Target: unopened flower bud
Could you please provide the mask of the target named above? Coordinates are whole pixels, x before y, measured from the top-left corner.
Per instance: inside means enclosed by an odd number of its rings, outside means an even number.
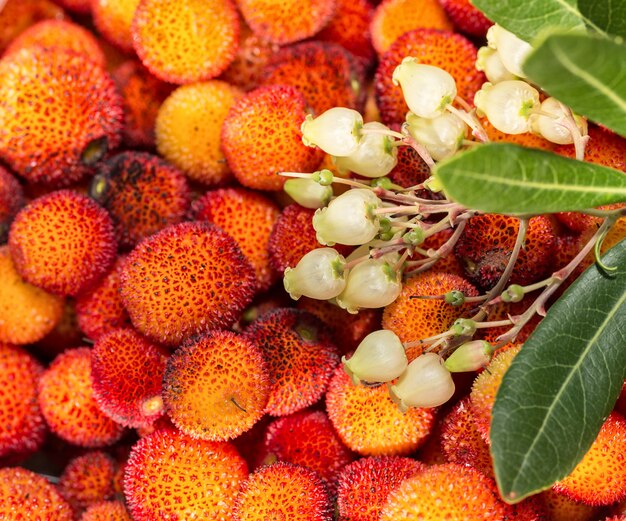
[[[389,391],[392,399],[399,407],[403,413],[410,407],[437,407],[447,402],[454,395],[455,385],[450,372],[444,365],[440,356],[434,353],[426,353],[419,356],[409,364],[406,370],[400,377],[396,384],[390,386]]]
[[[554,118],[546,115],[537,114],[531,119],[533,132],[541,136],[548,141],[558,144],[572,144],[574,141],[570,128],[564,124],[564,119],[572,117],[564,111],[559,101],[552,97],[549,97],[542,102],[540,108],[541,112],[554,115]],[[587,134],[587,123],[586,119],[574,114],[572,125],[575,123],[579,131],[583,136]]]
[[[490,27],[487,33],[488,44],[491,48],[496,49],[505,68],[513,74],[521,78],[525,78],[522,68],[522,64],[533,49],[532,46],[512,33],[497,24]]]
[[[488,82],[484,84],[474,97],[474,103],[480,113],[484,114],[496,129],[509,134],[519,134],[531,131],[530,116],[539,106],[539,92],[526,82],[517,80],[503,81],[494,85]]]
[[[291,179],[287,180],[284,186],[285,192],[297,203],[306,208],[314,209],[321,208],[327,205],[333,194],[333,189],[329,186],[323,186],[311,179],[306,179],[301,178],[297,179]]]
[[[419,143],[424,146],[434,160],[439,161],[451,156],[461,147],[462,143],[466,136],[468,126],[457,116],[449,112],[444,113],[437,117],[431,119],[423,118],[409,112],[406,117],[406,128],[411,136]]]
[[[330,186],[334,181],[334,177],[333,172],[327,169],[323,169],[313,173],[311,176],[311,179],[322,186]]]
[[[393,183],[390,178],[386,177],[381,177],[375,178],[370,182],[370,186],[375,187],[379,187],[386,190],[390,190],[392,188],[393,184]]]
[[[335,157],[334,161],[337,167],[343,172],[350,171],[365,177],[374,178],[385,176],[397,165],[397,148],[392,145],[392,141],[390,137],[381,133],[370,133],[364,132],[356,150],[348,156],[339,157]],[[386,126],[378,122],[370,122],[363,125],[363,131],[370,130],[389,130]]]
[[[309,114],[301,125],[302,139],[303,143],[308,146],[317,146],[327,153],[334,156],[346,156],[351,154],[357,149],[361,135],[360,131],[363,125],[363,119],[360,113],[352,109],[340,107],[333,107],[315,118]]]
[[[461,372],[476,371],[486,366],[491,360],[494,350],[493,346],[488,342],[481,340],[476,340],[460,345],[454,352],[444,363],[445,367],[451,372]]]
[[[327,300],[335,297],[343,291],[346,285],[346,274],[344,268],[346,262],[345,258],[332,248],[319,248],[309,252],[302,257],[295,268],[287,268],[284,273],[283,281],[285,289],[293,299],[298,300],[302,295],[320,300]]]
[[[394,302],[402,290],[402,286],[400,278],[393,269],[389,261],[398,258],[396,254],[392,257],[387,256],[377,259],[367,259],[357,264],[348,275],[345,289],[337,298],[338,305],[349,312],[355,314],[362,308],[382,308]]]
[[[359,245],[371,241],[379,232],[379,222],[373,210],[382,206],[382,202],[370,189],[351,189],[332,200],[326,208],[316,210],[312,222],[318,242],[324,245],[333,245],[337,243],[347,245]]]
[[[408,363],[404,346],[396,334],[388,330],[379,330],[371,333],[362,340],[354,354],[347,360],[345,356],[341,358],[345,370],[356,385],[362,382],[373,383],[388,382],[400,376],[407,367]]]
[[[453,290],[445,294],[444,298],[445,302],[454,306],[458,306],[465,303],[465,295],[461,291]]]
[[[478,50],[477,59],[475,66],[477,70],[484,72],[489,82],[494,83],[494,84],[503,81],[516,79],[517,77],[506,68],[503,63],[498,52],[491,47],[483,46]]]
[[[418,228],[413,228],[408,232],[404,234],[403,239],[404,243],[413,246],[418,246],[424,242],[426,238],[425,231],[420,227]]]
[[[470,319],[460,318],[455,321],[453,325],[450,329],[455,336],[468,335],[472,335],[477,331],[476,322]]]
[[[396,68],[393,73],[392,80],[395,85],[400,84],[405,101],[412,112],[417,115],[424,118],[434,118],[442,114],[447,106],[453,102],[457,94],[455,80],[449,73],[438,67],[419,63],[416,58],[406,57]]]
[[[523,299],[525,294],[522,286],[515,284],[508,287],[501,295],[502,301],[506,303],[514,303],[519,302]]]

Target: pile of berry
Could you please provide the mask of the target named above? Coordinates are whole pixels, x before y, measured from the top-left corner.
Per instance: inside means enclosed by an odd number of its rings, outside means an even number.
[[[528,45],[491,22],[464,0],[9,0],[0,11],[0,386],[0,519],[151,521],[161,519],[361,521],[423,519],[548,521],[626,519],[626,395],[622,397],[587,455],[572,474],[547,491],[512,506],[503,502],[495,485],[489,447],[490,413],[502,376],[540,318],[527,312],[534,291],[556,285],[550,274],[568,266],[573,278],[593,260],[578,253],[595,239],[600,218],[572,212],[521,220],[477,212],[445,199],[430,174],[436,162],[483,141],[507,141],[626,170],[626,140],[590,123],[522,80],[518,65]],[[625,236],[626,218],[620,218],[604,240],[604,250]]]

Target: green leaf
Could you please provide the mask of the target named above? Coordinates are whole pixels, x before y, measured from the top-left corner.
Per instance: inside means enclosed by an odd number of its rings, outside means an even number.
[[[512,32],[525,41],[531,42],[539,33],[548,27],[559,27],[564,30],[585,29],[584,19],[577,7],[577,0],[472,0],[472,3],[492,21]]]
[[[621,135],[626,137],[626,46],[615,41],[595,35],[558,33],[547,34],[523,64],[523,70],[531,81],[539,85],[552,96],[581,114],[608,127]]]
[[[502,496],[511,503],[547,488],[570,473],[591,446],[605,419],[611,411],[623,385],[626,371],[626,241],[621,241],[602,258],[606,264],[619,267],[611,276],[594,265],[585,272],[550,309],[547,315],[526,342],[502,380],[493,409],[490,437],[496,479]]]
[[[593,22],[597,26],[607,33],[618,36],[626,37],[626,3],[622,0],[578,0],[578,7],[582,15]]]
[[[612,203],[626,201],[626,175],[619,171],[602,166],[563,157],[552,153],[511,144],[492,143],[478,146],[437,164],[434,174],[443,187],[448,197],[463,205],[483,212],[513,214],[536,214],[580,210]]]

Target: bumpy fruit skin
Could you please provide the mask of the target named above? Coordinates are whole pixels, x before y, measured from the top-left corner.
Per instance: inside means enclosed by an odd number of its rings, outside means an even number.
[[[337,504],[340,521],[378,521],[381,510],[386,501],[388,494],[406,479],[424,470],[426,466],[421,462],[411,458],[395,456],[384,456],[380,457],[368,457],[362,458],[345,466],[339,474],[337,496]]]
[[[117,247],[111,220],[107,212],[90,198],[73,191],[63,190],[48,194],[33,201],[17,214],[10,230],[8,244],[17,269],[25,280],[50,292],[61,295],[75,295],[89,287],[108,271],[115,258]]]
[[[0,519],[15,520],[54,521],[73,521],[74,517],[70,505],[64,500],[55,487],[43,477],[29,470],[19,467],[5,467],[0,470]]]
[[[261,86],[246,94],[233,105],[224,121],[221,135],[223,152],[237,180],[246,187],[262,190],[277,191],[282,189],[286,179],[277,174],[284,171],[313,172],[323,159],[323,152],[317,148],[308,147],[302,143],[301,125],[307,115],[304,97],[295,87],[281,85]]]
[[[481,38],[485,38],[487,31],[492,24],[492,22],[468,0],[438,0],[458,30],[470,36]]]
[[[465,274],[471,282],[486,290],[495,286],[504,271],[514,246],[519,228],[519,218],[495,214],[483,214],[471,218],[455,246],[454,253],[464,267]],[[553,268],[554,251],[556,243],[557,230],[550,217],[541,215],[530,218],[524,242],[510,278],[510,284],[527,285],[547,277]]]
[[[341,441],[331,424],[326,414],[322,411],[305,410],[276,420],[267,427],[263,447],[260,452],[264,455],[263,463],[279,460],[308,467],[316,472],[322,477],[333,492],[336,488],[338,474],[344,466],[354,460],[354,455]]]
[[[363,108],[365,79],[362,67],[352,54],[337,44],[328,42],[310,41],[283,48],[272,56],[266,70],[262,85],[290,85],[295,87],[301,92],[314,115],[318,115],[334,107],[346,107],[359,110]]]
[[[544,504],[550,520],[553,521],[592,521],[596,519],[599,513],[599,507],[594,507],[571,499],[565,495],[557,492],[553,488],[545,491],[538,495],[538,496]]]
[[[178,224],[184,220],[190,204],[190,195],[187,181],[182,172],[159,157],[145,152],[129,152],[119,154],[98,165],[98,173],[91,183],[91,196],[99,202],[108,212],[113,222],[118,243],[123,248],[132,248],[143,239],[172,224]]]
[[[2,406],[0,410],[0,462],[6,461],[8,457],[19,457],[26,456],[36,451],[42,445],[47,428],[37,400],[37,384],[44,368],[26,351],[20,347],[0,342],[0,402]]]
[[[164,101],[158,112],[155,123],[156,145],[159,152],[164,158],[183,171],[188,178],[208,186],[220,186],[232,181],[233,175],[226,161],[221,142],[221,130],[225,119],[232,105],[241,97],[242,91],[218,79],[179,87]]]
[[[110,42],[122,50],[128,53],[133,51],[131,28],[132,21],[134,13],[139,3],[139,0],[92,0],[91,7],[93,22],[97,30]]]
[[[157,342],[175,345],[196,334],[213,329],[225,329],[232,325],[252,299],[256,290],[256,279],[253,268],[241,252],[234,239],[215,226],[202,222],[189,222],[170,226],[141,242],[129,255],[122,269],[121,284],[121,295],[134,327],[141,333]]]
[[[333,509],[331,499],[326,487],[317,473],[305,467],[284,462],[279,462],[260,468],[243,483],[234,508],[234,521],[252,521],[266,519],[287,519],[295,521],[331,521]]]
[[[94,396],[101,410],[109,417],[120,424],[129,427],[149,427],[164,413],[161,396],[163,375],[167,358],[165,350],[149,341],[130,328],[114,330],[99,338],[95,344],[91,353],[92,367],[91,375]]]
[[[237,4],[246,22],[257,35],[268,40],[281,45],[295,42],[312,36],[324,27],[332,17],[335,9],[335,0],[284,0],[280,2],[269,0],[237,0]]]
[[[326,406],[330,420],[344,444],[352,450],[364,456],[379,456],[406,455],[418,449],[424,442],[434,427],[435,416],[433,409],[417,408],[410,408],[406,413],[402,413],[390,397],[386,386],[370,387],[361,385],[355,386],[341,365],[336,370],[326,394]]]
[[[422,519],[426,521],[433,521],[441,519],[459,519],[493,521],[504,521],[505,517],[504,505],[497,496],[491,481],[474,468],[454,464],[432,466],[406,480],[390,494],[380,516],[380,521],[396,521],[400,519]]]
[[[116,148],[120,141],[123,124],[122,102],[109,75],[91,60],[65,48],[26,48],[0,63],[0,157],[17,173],[31,183],[40,183],[52,186],[66,186],[85,177],[91,171],[89,167],[109,150]]]
[[[92,504],[112,498],[115,493],[113,483],[116,467],[112,457],[101,451],[92,451],[74,458],[68,463],[60,477],[58,485],[61,494],[77,511],[86,508]]]
[[[142,63],[156,76],[165,81],[178,84],[202,81],[216,77],[225,70],[234,58],[238,46],[239,20],[235,7],[230,0],[215,0],[209,3],[199,0],[140,0],[133,16],[131,28],[133,45]]]
[[[324,393],[334,370],[339,362],[338,350],[324,324],[316,317],[308,312],[287,308],[279,308],[264,315],[252,323],[244,332],[244,336],[260,347],[269,369],[271,388],[266,410],[271,416],[283,416],[308,407],[320,399]]]
[[[106,501],[95,503],[86,509],[79,521],[133,521],[124,504],[120,501],[114,500],[116,501]]]
[[[11,224],[15,216],[24,205],[24,192],[20,184],[15,177],[4,168],[0,166],[0,244],[5,243],[8,237],[8,232]]]
[[[94,62],[101,67],[105,67],[106,61],[104,54],[95,36],[85,28],[71,22],[63,20],[46,20],[32,26],[18,36],[9,46],[3,55],[3,59],[12,56],[22,49],[35,46],[67,49],[75,52]]]
[[[66,351],[55,359],[39,380],[38,397],[42,413],[51,431],[66,441],[79,446],[95,448],[112,444],[123,435],[123,427],[112,420],[103,413],[98,406],[93,395],[91,376],[91,350],[87,348],[74,348]]]
[[[528,132],[517,134],[510,134],[502,132],[494,127],[490,122],[487,117],[479,117],[479,120],[487,135],[490,141],[499,142],[511,143],[526,147],[540,149],[550,151],[555,151],[558,147],[553,143],[545,139],[541,136]]]
[[[236,495],[242,482],[248,475],[247,465],[232,445],[228,443],[194,439],[172,429],[162,429],[139,440],[134,446],[129,456],[124,478],[124,493],[130,513],[135,521],[150,521],[161,519],[183,520],[193,517],[216,521],[230,521]]]
[[[585,161],[617,169],[626,173],[626,138],[620,136],[603,128],[594,126],[590,126],[588,131],[590,138],[585,149]],[[575,158],[575,150],[573,145],[565,145],[556,148],[555,152],[570,158]]]
[[[0,341],[19,345],[32,343],[42,339],[47,334],[60,322],[63,312],[64,300],[24,281],[18,273],[7,246],[0,246],[0,253],[0,298]]]
[[[380,55],[387,51],[394,42],[405,33],[419,28],[423,28],[452,31],[453,25],[437,0],[384,0],[377,7],[373,15],[370,28],[372,36],[372,42],[376,51]]]
[[[376,100],[382,122],[386,124],[403,123],[408,109],[401,88],[393,85],[392,78],[393,72],[403,59],[408,56],[417,58],[420,63],[439,67],[452,75],[456,82],[458,95],[470,103],[485,80],[483,73],[476,70],[474,66],[477,56],[477,49],[469,40],[458,34],[443,30],[421,28],[410,31],[400,36],[386,52],[381,56],[374,80]]]
[[[255,270],[259,291],[267,291],[279,276],[270,263],[268,245],[272,229],[280,214],[279,207],[271,200],[258,193],[241,188],[226,188],[210,191],[193,203],[193,212],[196,220],[206,220],[218,226],[236,240],[243,253],[251,263]]]
[[[48,19],[65,19],[65,14],[61,8],[49,0],[8,0],[0,12],[0,52],[3,52],[6,48],[16,37],[30,26],[40,21]]]
[[[583,458],[568,476],[554,485],[554,489],[558,492],[566,495],[572,499],[594,506],[607,505],[621,501],[626,497],[626,468],[623,462],[624,454],[626,450],[626,419],[614,411],[607,419],[600,430],[596,439]]]
[[[250,429],[263,415],[269,397],[270,383],[268,370],[261,349],[247,338],[229,331],[212,331],[180,347],[169,359],[163,379],[163,398],[167,412],[172,421],[181,431],[190,436],[215,441],[227,441]]]

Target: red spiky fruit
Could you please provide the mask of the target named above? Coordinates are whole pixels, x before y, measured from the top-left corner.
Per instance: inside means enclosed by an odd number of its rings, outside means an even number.
[[[382,508],[385,503],[390,492],[398,486],[406,479],[420,472],[426,468],[424,464],[419,461],[407,457],[391,456],[383,456],[381,457],[368,457],[362,458],[345,466],[338,477],[337,504],[340,521],[378,521]]]
[[[112,444],[123,435],[123,427],[112,420],[101,411],[93,395],[91,376],[91,350],[87,348],[74,348],[66,351],[57,357],[43,374],[39,382],[38,391],[38,398],[42,413],[51,431],[67,442],[84,447],[101,447]]]
[[[620,136],[603,128],[594,126],[590,126],[588,132],[589,136],[589,140],[585,148],[585,161],[616,169],[626,173],[626,138]],[[575,158],[575,150],[573,145],[565,145],[556,148],[555,152],[570,158]]]
[[[336,369],[326,394],[326,407],[333,426],[345,445],[363,456],[406,455],[418,449],[424,442],[434,427],[435,418],[434,409],[410,408],[406,413],[402,413],[390,397],[386,386],[370,387],[362,385],[355,385],[341,366]]]
[[[11,226],[8,244],[17,270],[27,282],[53,293],[61,295],[75,295],[89,287],[108,271],[115,258],[117,247],[111,220],[106,211],[90,198],[70,190],[62,190],[48,194],[33,201],[20,211]]]
[[[65,521],[73,521],[74,517],[70,505],[64,500],[55,487],[42,476],[32,471],[19,467],[6,467],[0,469],[0,519],[15,520],[19,519],[28,520]]]
[[[234,58],[238,44],[239,28],[239,19],[235,8],[231,0],[214,0],[208,4],[202,0],[140,0],[134,13],[131,28],[133,46],[143,64],[157,77],[165,81],[178,84],[204,81],[215,77],[225,70]]]
[[[333,15],[335,8],[335,0],[285,0],[278,2],[263,0],[237,0],[237,4],[246,22],[257,35],[270,41],[282,45],[295,42],[313,36],[326,25]]]
[[[466,519],[490,521],[505,521],[505,510],[494,489],[492,482],[478,471],[470,467],[450,463],[430,467],[406,480],[390,493],[380,516],[380,521],[395,521],[403,517],[428,520],[451,519]]]
[[[184,219],[190,204],[190,195],[187,180],[181,171],[155,155],[144,152],[127,151],[116,155],[99,164],[98,173],[93,179],[89,194],[107,210],[113,222],[118,243],[123,248],[132,248],[143,239],[159,231],[169,225],[181,223]]]
[[[248,477],[242,485],[241,490],[237,497],[233,517],[234,521],[259,521],[267,519],[287,519],[295,521],[331,521],[333,509],[331,499],[327,489],[323,482],[317,474],[309,468],[285,462],[279,462],[262,467]]]
[[[599,513],[599,507],[594,507],[571,499],[565,495],[557,492],[553,488],[545,491],[538,495],[545,506],[549,516],[550,521],[595,521]]]
[[[133,521],[123,502],[116,500],[112,501],[107,501],[96,503],[88,507],[82,515],[79,521]]]
[[[163,380],[163,398],[169,418],[182,432],[193,437],[216,441],[227,441],[250,429],[263,416],[270,392],[270,381],[262,350],[247,338],[229,331],[210,331],[205,335],[184,344],[169,358]]]
[[[338,351],[325,325],[316,317],[308,312],[287,308],[280,308],[266,314],[254,321],[243,333],[246,338],[260,347],[268,364],[271,386],[266,412],[274,416],[283,416],[305,408],[318,401],[325,391],[331,376],[339,361]]]
[[[180,520],[195,517],[215,521],[230,521],[236,496],[241,484],[248,474],[247,465],[232,445],[226,442],[214,442],[192,438],[172,429],[161,429],[139,440],[132,448],[125,471],[124,494],[130,512],[134,521],[151,521],[164,518]]]
[[[116,148],[120,141],[123,122],[122,101],[109,75],[91,60],[68,49],[35,47],[23,49],[0,62],[0,157],[17,173],[31,183],[40,183],[52,186],[66,186],[81,179],[91,172],[91,166],[109,150]]]
[[[406,56],[416,57],[421,63],[439,67],[450,73],[456,81],[458,95],[470,103],[473,99],[475,94],[486,80],[482,72],[476,70],[474,66],[477,55],[477,48],[468,40],[459,34],[437,29],[416,29],[400,36],[390,48],[381,56],[374,80],[377,105],[383,122],[387,124],[403,123],[408,109],[400,87],[393,84],[392,79],[393,72]]]
[[[489,28],[493,23],[479,10],[468,0],[438,0],[446,12],[446,13],[458,30],[470,36],[484,39]]]
[[[131,30],[131,26],[134,13],[139,3],[139,0],[92,0],[91,5],[91,12],[94,24],[99,33],[103,35],[107,40],[122,50],[128,53],[133,52],[133,47]]]
[[[21,33],[29,27],[40,21],[48,19],[65,19],[65,14],[61,8],[49,0],[8,0],[0,12],[0,52],[3,52],[10,43]]]
[[[277,191],[281,190],[287,178],[277,175],[282,171],[313,172],[323,159],[323,152],[319,149],[303,145],[300,127],[307,114],[305,98],[295,87],[282,85],[270,85],[260,87],[246,94],[234,103],[224,121],[221,135],[223,152],[237,180],[244,186],[255,189]]]
[[[165,350],[149,341],[130,328],[113,330],[97,340],[91,352],[93,393],[100,409],[109,417],[118,423],[130,427],[144,427],[150,425],[163,414],[162,383],[167,357]]]
[[[121,273],[121,295],[134,327],[141,333],[157,342],[175,345],[196,334],[212,329],[229,328],[252,299],[256,288],[256,278],[252,267],[237,245],[234,239],[218,228],[205,222],[189,222],[170,226],[141,242],[128,256]]]
[[[113,458],[102,451],[92,451],[72,459],[65,468],[59,479],[59,491],[75,510],[80,511],[95,503],[112,498],[114,494],[113,480],[116,468]]]
[[[279,276],[270,264],[268,245],[273,227],[280,214],[278,206],[271,200],[256,192],[241,188],[226,188],[207,192],[204,196],[195,201],[193,205],[193,212],[196,220],[206,220],[216,225],[233,237],[255,270],[259,291],[266,291],[276,280]]]
[[[334,491],[337,478],[342,468],[354,459],[354,455],[341,441],[324,412],[305,410],[277,419],[267,427],[264,444],[261,452],[264,457],[262,462],[269,463],[278,460],[300,465],[310,468],[319,474]]]
[[[41,413],[37,398],[37,383],[44,369],[33,356],[20,347],[0,342],[0,402],[2,406],[0,410],[0,461],[6,460],[7,457],[26,456],[37,451],[43,442],[46,431],[46,424]]]

